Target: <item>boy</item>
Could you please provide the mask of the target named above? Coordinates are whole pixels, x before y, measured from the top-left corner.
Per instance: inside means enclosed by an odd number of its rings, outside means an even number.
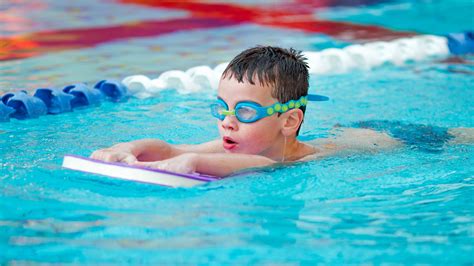
[[[391,148],[402,143],[384,133],[362,128],[336,128],[335,138],[317,140],[311,145],[301,142],[296,139],[304,117],[305,108],[308,100],[324,100],[324,96],[308,95],[308,67],[300,52],[274,47],[255,47],[242,52],[231,61],[223,73],[218,90],[218,100],[211,107],[212,113],[217,119],[221,139],[197,145],[172,145],[160,140],[147,139],[118,144],[109,148],[96,151],[90,157],[111,162],[122,162],[181,173],[191,173],[195,172],[217,176],[226,176],[243,169],[248,168],[269,166],[277,163],[300,161],[330,155],[342,150],[375,150]]]

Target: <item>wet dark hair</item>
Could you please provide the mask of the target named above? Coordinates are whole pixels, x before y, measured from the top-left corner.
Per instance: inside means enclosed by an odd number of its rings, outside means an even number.
[[[244,82],[244,79],[254,85],[256,78],[261,85],[272,88],[271,95],[282,103],[297,99],[308,94],[309,80],[308,66],[305,58],[300,51],[294,50],[293,48],[287,49],[269,46],[259,46],[242,51],[232,60],[223,72],[223,78],[234,78],[239,82]],[[306,106],[299,107],[305,113]],[[299,133],[299,128],[297,134]]]

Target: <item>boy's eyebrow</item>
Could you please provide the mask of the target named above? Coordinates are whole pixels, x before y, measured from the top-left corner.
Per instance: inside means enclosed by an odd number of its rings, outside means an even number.
[[[217,99],[222,101],[227,104],[227,103],[224,99],[219,96],[217,96]]]
[[[260,106],[264,106],[263,105],[257,102],[249,100],[242,100],[237,102],[238,103],[245,102],[252,103],[256,104]],[[227,105],[227,103],[224,99],[219,96],[217,96],[218,99],[224,101]]]

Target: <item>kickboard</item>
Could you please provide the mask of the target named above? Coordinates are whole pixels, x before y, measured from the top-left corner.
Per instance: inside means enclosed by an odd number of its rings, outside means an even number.
[[[83,172],[95,174],[121,179],[159,185],[171,187],[190,187],[203,184],[214,181],[219,180],[219,178],[207,175],[191,174],[182,174],[170,172],[162,170],[129,165],[122,163],[112,162],[105,162],[85,157],[74,155],[65,155],[64,157],[62,167]]]

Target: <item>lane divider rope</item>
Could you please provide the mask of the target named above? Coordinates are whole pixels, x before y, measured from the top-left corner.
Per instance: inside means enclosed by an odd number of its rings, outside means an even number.
[[[7,93],[0,98],[0,122],[8,121],[12,118],[21,119],[35,118],[47,114],[57,114],[88,106],[97,106],[105,99],[117,102],[124,101],[131,96],[142,99],[158,96],[163,89],[174,89],[181,94],[193,93],[208,89],[216,90],[221,76],[229,63],[222,63],[213,68],[204,65],[193,67],[185,71],[177,70],[172,70],[164,72],[156,78],[152,79],[144,75],[134,75],[125,77],[122,81],[108,80],[99,81],[92,89],[87,84],[79,83],[66,86],[62,89],[52,88],[38,88],[32,96],[25,91]],[[418,61],[455,55],[474,53],[474,32],[454,33],[446,36],[424,35],[408,38],[403,38],[387,42],[376,42],[351,45],[341,49],[331,48],[320,51],[306,51],[302,53],[307,59],[310,74],[317,74],[321,75],[346,73],[355,70],[370,70],[385,64],[402,65],[411,61]]]

